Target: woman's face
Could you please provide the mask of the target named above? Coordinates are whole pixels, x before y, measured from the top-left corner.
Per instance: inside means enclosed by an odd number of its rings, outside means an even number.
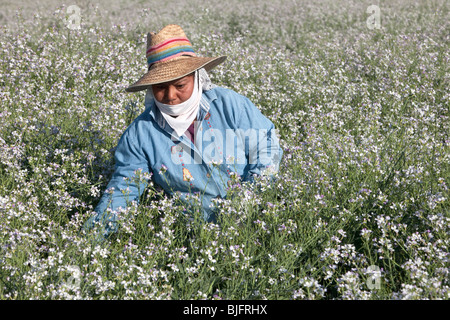
[[[176,105],[184,102],[190,98],[192,94],[194,86],[194,74],[191,74],[182,78],[168,82],[157,84],[152,86],[153,93],[156,100],[164,104],[172,105]]]

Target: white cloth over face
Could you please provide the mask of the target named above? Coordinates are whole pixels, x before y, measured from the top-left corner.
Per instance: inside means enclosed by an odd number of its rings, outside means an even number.
[[[212,84],[205,70],[202,67],[202,69],[195,71],[194,80],[194,88],[190,98],[182,103],[175,105],[170,105],[161,103],[154,97],[152,88],[147,89],[145,100],[146,106],[150,99],[154,99],[156,105],[164,118],[170,126],[177,134],[178,136],[182,136],[185,133],[197,116],[203,91],[206,91],[212,88]]]

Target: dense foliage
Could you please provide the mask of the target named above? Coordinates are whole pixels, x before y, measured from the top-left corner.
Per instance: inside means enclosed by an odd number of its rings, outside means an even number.
[[[448,4],[444,1],[391,1],[380,4],[380,29],[367,23],[372,13],[366,11],[371,4],[363,1],[275,1],[185,1],[172,11],[165,7],[144,7],[128,0],[130,7],[108,10],[79,2],[81,21],[79,29],[68,28],[68,7],[53,8],[28,18],[20,11],[0,28],[0,298],[10,299],[448,299],[449,197],[450,166],[449,141],[449,43]],[[251,99],[276,125],[284,153],[281,169],[273,182],[260,177],[253,185],[237,182],[229,188],[230,197],[215,203],[220,209],[219,224],[208,224],[186,217],[176,197],[169,197],[151,182],[141,200],[120,213],[121,230],[102,245],[79,230],[101,196],[112,172],[114,148],[123,131],[143,109],[143,93],[127,94],[123,89],[144,74],[146,32],[160,30],[167,22],[181,25],[200,55],[228,55],[228,60],[209,75],[217,85],[231,88]],[[149,179],[136,173],[136,179]]]

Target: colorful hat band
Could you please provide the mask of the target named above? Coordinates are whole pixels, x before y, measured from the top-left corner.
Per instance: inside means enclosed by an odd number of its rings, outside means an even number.
[[[193,48],[190,42],[187,38],[172,38],[161,43],[157,45],[150,47],[147,51],[146,55],[149,67],[154,63],[163,61],[167,60],[183,55],[196,56]]]

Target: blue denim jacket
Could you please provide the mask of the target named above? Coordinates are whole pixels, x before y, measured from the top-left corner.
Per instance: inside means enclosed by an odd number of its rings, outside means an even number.
[[[182,198],[191,193],[201,193],[204,221],[214,221],[215,217],[211,203],[211,199],[218,197],[226,198],[228,182],[232,177],[238,175],[242,181],[251,181],[253,175],[267,174],[272,175],[278,171],[282,153],[273,123],[263,115],[249,99],[229,89],[216,86],[203,93],[195,127],[195,144],[185,135],[179,137],[167,123],[152,99],[146,108],[125,131],[119,141],[115,154],[115,170],[107,187],[112,192],[105,192],[95,210],[98,213],[86,221],[85,228],[90,229],[95,221],[99,221],[106,226],[107,222],[114,222],[116,217],[114,213],[119,207],[126,208],[128,201],[138,201],[140,196],[145,189],[145,184],[133,183],[131,178],[137,170],[151,174],[153,181],[170,194],[177,192],[181,193]],[[106,227],[105,236],[115,231],[116,227]]]

